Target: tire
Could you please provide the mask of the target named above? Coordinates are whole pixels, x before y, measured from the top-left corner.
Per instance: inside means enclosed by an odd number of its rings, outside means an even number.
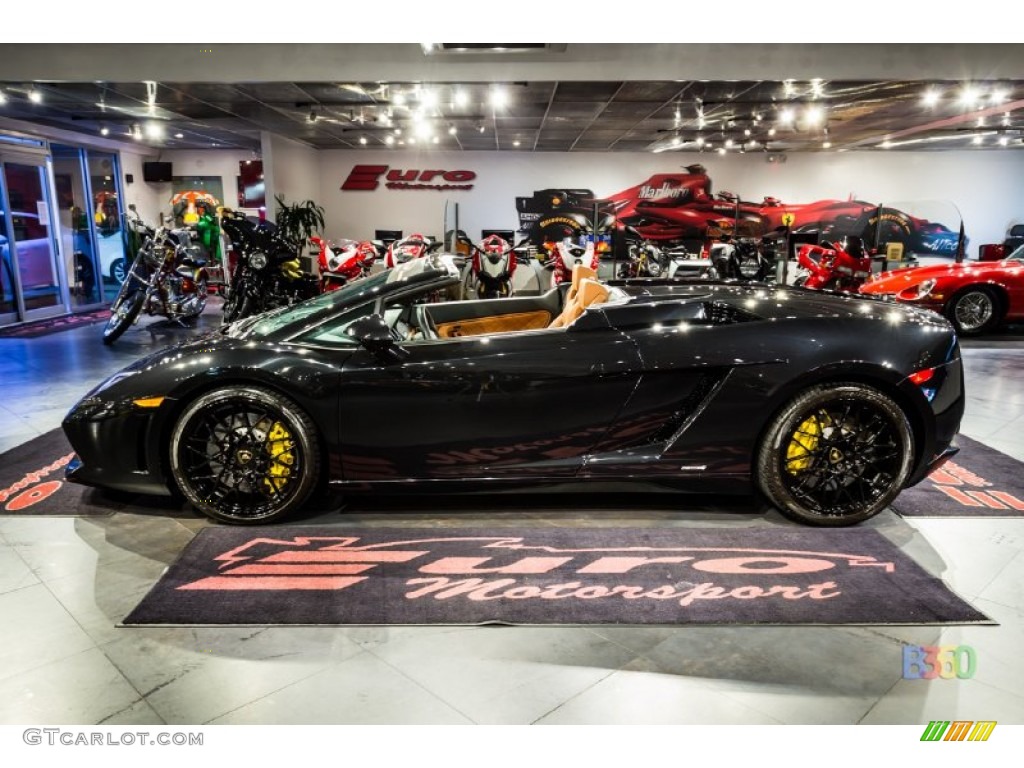
[[[999,297],[993,289],[985,286],[970,286],[955,295],[946,308],[945,314],[960,335],[967,336],[979,335],[993,330],[1001,321],[1001,304]]]
[[[211,391],[197,398],[186,407],[174,424],[169,440],[169,461],[171,478],[186,499],[207,517],[225,523],[251,525],[275,522],[292,514],[305,503],[317,484],[321,463],[319,443],[315,426],[309,417],[289,398],[262,387],[234,386]]]
[[[756,481],[761,492],[787,517],[806,524],[829,527],[849,526],[870,518],[882,511],[903,489],[913,467],[914,439],[907,417],[892,399],[874,388],[858,383],[846,382],[811,387],[793,400],[773,419],[762,440],[757,454]]]
[[[130,286],[127,282],[122,284],[121,290],[111,307],[111,316],[103,330],[102,339],[103,343],[109,345],[116,341],[136,320],[146,300],[146,289],[138,285]]]
[[[126,269],[127,263],[124,258],[118,258],[112,263],[109,275],[112,281],[119,284],[123,282],[126,276]]]
[[[877,248],[879,243],[901,243],[906,251],[913,240],[914,230],[912,222],[906,214],[898,210],[890,208],[883,208],[879,211],[871,210],[861,215],[853,226],[853,234],[861,237],[865,248]],[[879,225],[879,213],[881,220]]]
[[[246,294],[246,288],[244,283],[232,285],[228,294],[224,301],[222,309],[222,319],[224,324],[231,323],[241,318],[242,305]]]

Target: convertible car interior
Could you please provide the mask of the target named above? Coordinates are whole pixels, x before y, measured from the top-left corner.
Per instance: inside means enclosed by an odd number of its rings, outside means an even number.
[[[589,306],[602,303],[614,298],[615,289],[598,282],[595,271],[579,264],[574,269],[571,284],[537,296],[449,302],[415,306],[415,324],[427,339],[442,339],[566,327],[582,315]]]

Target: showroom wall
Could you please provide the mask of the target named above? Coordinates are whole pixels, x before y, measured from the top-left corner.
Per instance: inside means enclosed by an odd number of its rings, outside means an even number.
[[[267,205],[268,217],[272,218],[276,209],[275,196],[281,196],[289,203],[300,202],[311,199],[320,203],[320,153],[315,149],[283,137],[267,132],[262,132],[261,139],[267,197]]]
[[[969,255],[976,254],[976,244],[1002,240],[1009,225],[1024,221],[1024,152],[993,150],[934,152],[873,151],[788,154],[785,162],[767,163],[765,153],[730,154],[704,153],[591,153],[441,152],[328,150],[319,152],[320,193],[316,200],[325,207],[329,237],[372,237],[375,228],[441,235],[445,199],[460,202],[460,226],[475,238],[482,228],[517,228],[515,198],[546,187],[590,188],[598,195],[610,194],[642,182],[653,173],[674,171],[696,161],[706,166],[716,191],[729,190],[755,202],[768,194],[787,202],[809,202],[820,199],[854,197],[876,203],[890,203],[921,216],[953,226],[951,201],[962,213],[971,243]],[[469,170],[477,174],[471,191],[391,190],[382,184],[374,191],[343,191],[339,188],[356,164],[381,164],[396,170]],[[941,205],[921,201],[947,201]]]

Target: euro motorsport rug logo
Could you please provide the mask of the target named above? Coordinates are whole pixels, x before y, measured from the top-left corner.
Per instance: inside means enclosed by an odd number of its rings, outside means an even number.
[[[823,624],[895,622],[933,623],[986,622],[986,617],[961,600],[874,530],[800,531],[769,529],[604,528],[540,529],[347,529],[337,526],[274,528],[257,534],[237,529],[204,528],[125,624],[350,624],[517,623],[550,624],[802,623]]]
[[[988,741],[998,721],[931,721],[926,727],[919,741]]]

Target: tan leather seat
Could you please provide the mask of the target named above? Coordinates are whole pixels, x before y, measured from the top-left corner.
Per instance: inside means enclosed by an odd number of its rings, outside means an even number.
[[[577,266],[574,270],[574,286],[575,290],[571,288],[567,296],[565,305],[560,315],[552,321],[548,328],[554,328],[565,327],[577,319],[590,305],[608,300],[610,293],[608,288],[597,281],[583,276],[577,283],[575,269],[580,269]],[[586,269],[589,273],[594,274],[593,270]]]

